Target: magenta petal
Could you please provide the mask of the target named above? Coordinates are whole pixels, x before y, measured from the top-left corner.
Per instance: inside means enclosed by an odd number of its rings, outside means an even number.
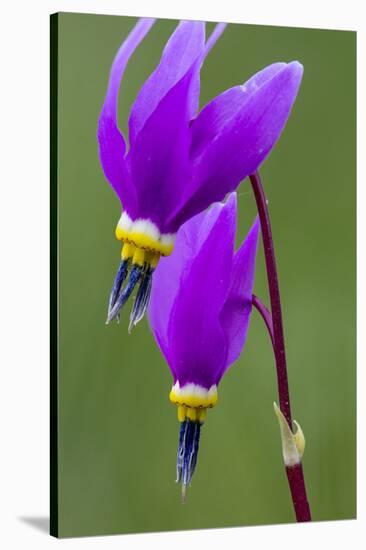
[[[120,131],[112,119],[102,114],[99,121],[98,131],[99,151],[99,156],[105,177],[109,182],[122,203],[128,203],[128,191],[125,186],[128,185],[128,181],[124,159],[125,147],[125,141]]]
[[[174,305],[180,291],[183,276],[189,268],[195,257],[199,253],[202,246],[216,222],[222,210],[222,204],[217,203],[207,212],[200,213],[181,227],[178,233],[172,255],[167,258],[161,258],[154,274],[148,312],[149,320],[155,336],[160,348],[168,363],[171,364],[169,357],[170,342],[168,338],[168,327]]]
[[[191,382],[207,388],[218,383],[229,366],[238,358],[245,342],[250,316],[259,227],[258,218],[239,249],[234,255],[234,244],[236,220],[236,194],[232,193],[225,204],[217,203],[209,210],[193,218],[183,225],[177,235],[176,246],[171,256],[162,259],[155,273],[149,310],[150,323],[156,339],[166,359],[174,378],[181,386]]]
[[[137,200],[137,212],[139,218],[147,218],[156,224],[163,233],[170,232],[170,228],[166,224],[169,214],[177,203],[182,193],[182,189],[190,177],[189,150],[190,137],[188,124],[189,96],[191,82],[196,70],[195,64],[189,71],[163,98],[138,135],[136,140],[127,157],[128,166],[135,189]],[[131,217],[135,218],[137,214],[127,209]]]
[[[117,113],[118,92],[123,74],[130,58],[136,48],[144,38],[154,23],[155,19],[140,19],[130,33],[118,51],[112,65],[106,96],[99,119],[98,128],[99,154],[102,167],[105,175],[119,197],[123,202],[128,201],[128,190],[126,186],[126,169],[124,161],[124,156],[126,147],[124,138],[118,128]]]
[[[154,274],[152,281],[152,287],[148,310],[149,321],[155,336],[157,342],[168,364],[171,365],[170,354],[170,343],[168,337],[168,327],[172,309],[180,289],[180,283],[186,262],[191,258],[191,249],[185,238],[181,238],[182,227],[177,237],[173,253],[167,258],[161,258]]]
[[[238,358],[245,343],[250,317],[252,306],[252,299],[255,271],[255,264],[259,231],[260,227],[259,221],[257,218],[247,237],[234,256],[229,292],[226,302],[220,314],[220,320],[228,342],[227,357],[225,367],[219,376],[219,380],[230,365]]]
[[[189,113],[191,120],[196,116],[199,105],[200,83],[200,70],[203,63],[208,54],[216,43],[224,31],[226,27],[226,23],[218,23],[209,37],[199,58],[199,62],[197,64],[197,71],[193,79],[192,78],[191,93],[190,109]]]
[[[209,388],[216,381],[218,374],[225,367],[227,351],[227,338],[218,318],[226,298],[230,279],[236,223],[236,204],[235,197],[230,197],[229,201],[213,214],[217,219],[202,242],[199,250],[190,260],[186,261],[180,284],[180,290],[176,296],[172,310],[168,327],[168,338],[170,350],[170,365],[175,378],[179,380],[180,384],[193,383]],[[186,231],[190,231],[190,221],[186,226]]]
[[[227,23],[217,23],[214,29],[208,39],[205,45],[204,56],[206,57],[212,48],[220,37],[224,31],[227,25]]]
[[[212,118],[202,114],[207,120],[205,126],[209,134],[211,124],[221,131],[205,148],[199,145],[203,138],[196,138],[196,151],[202,151],[194,160],[193,180],[182,202],[171,217],[171,223],[179,225],[214,201],[220,200],[239,185],[240,181],[256,170],[266,157],[278,139],[286,123],[299,88],[303,71],[301,64],[292,62],[276,72],[273,76],[258,86],[252,84],[250,92],[245,96],[242,108],[225,123],[224,117],[215,108],[211,109]],[[226,101],[222,101],[221,107],[226,113],[230,110]],[[231,91],[228,100],[232,101],[236,92]],[[199,132],[202,137],[203,129]]]
[[[158,66],[144,84],[139,93],[132,107],[129,122],[129,130],[130,144],[134,143],[138,134],[142,129],[147,120],[157,107],[159,103],[171,88],[176,85],[189,70],[193,64],[202,53],[204,48],[205,34],[205,23],[201,22],[187,21],[182,21],[171,36],[164,49],[162,57]],[[198,104],[198,96],[196,92],[195,97],[191,97],[192,105],[189,110],[195,109],[194,105]]]
[[[216,97],[205,106],[193,122],[191,128],[192,135],[191,156],[193,159],[202,153],[205,148],[224,130],[225,126],[232,124],[232,120],[242,107],[247,99],[263,84],[270,79],[280,70],[287,66],[285,63],[274,63],[253,76],[243,85],[239,85],[227,90]]]

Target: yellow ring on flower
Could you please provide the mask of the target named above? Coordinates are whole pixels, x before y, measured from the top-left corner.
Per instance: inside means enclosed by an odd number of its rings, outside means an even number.
[[[171,254],[174,248],[175,234],[165,233],[161,233],[157,225],[148,219],[138,219],[133,221],[126,212],[123,212],[115,230],[115,234],[117,239],[124,242],[133,245],[137,248],[145,251],[164,256],[167,256]]]
[[[217,403],[218,399],[217,386],[213,385],[208,389],[196,384],[187,384],[182,387],[180,387],[178,380],[170,392],[169,398],[172,403],[192,408],[213,408]]]
[[[152,238],[144,233],[130,232],[124,230],[117,226],[115,234],[117,239],[134,245],[138,248],[148,251],[158,253],[163,256],[167,256],[171,254],[174,247],[174,243],[165,244]]]
[[[199,408],[187,407],[184,405],[179,405],[177,409],[178,411],[178,418],[179,422],[183,422],[188,419],[192,421],[198,421],[202,424],[204,423],[206,416],[207,408]]]

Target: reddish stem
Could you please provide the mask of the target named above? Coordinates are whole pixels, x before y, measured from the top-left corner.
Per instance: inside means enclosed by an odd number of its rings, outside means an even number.
[[[252,304],[258,311],[262,317],[264,322],[265,322],[269,335],[270,336],[273,348],[274,350],[274,341],[273,326],[271,314],[267,308],[257,296],[253,294],[252,297]]]
[[[272,342],[275,358],[277,377],[280,408],[292,431],[292,421],[289,392],[284,337],[281,304],[278,278],[271,226],[267,202],[259,174],[256,172],[249,176],[254,194],[260,219],[266,266],[271,308],[271,314],[258,298],[253,295],[253,305],[258,309],[264,320],[269,332]],[[286,467],[286,471],[297,521],[300,522],[311,521],[311,514],[306,492],[304,477],[301,463],[291,467]]]
[[[290,489],[297,522],[306,522],[311,521],[311,514],[310,507],[308,502],[302,465],[301,461],[292,467],[286,466],[286,472]]]
[[[281,304],[275,254],[269,214],[265,195],[258,172],[249,176],[255,197],[260,220],[266,265],[273,324],[273,334],[275,343],[274,350],[277,372],[280,408],[292,430],[292,422],[289,393],[283,329]]]

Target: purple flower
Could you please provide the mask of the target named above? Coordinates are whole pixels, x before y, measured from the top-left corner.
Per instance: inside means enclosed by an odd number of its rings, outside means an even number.
[[[117,118],[118,91],[125,68],[131,55],[153,25],[153,19],[140,19],[120,48],[112,65],[106,97],[99,120],[98,133],[100,159],[106,177],[117,194],[123,206],[123,211],[116,229],[116,237],[123,243],[121,263],[111,292],[107,322],[115,318],[137,284],[139,288],[131,315],[130,328],[143,317],[149,298],[152,274],[161,256],[172,254],[177,231],[182,224],[237,188],[242,180],[257,169],[275,144],[288,118],[300,85],[303,69],[298,62],[272,64],[253,76],[243,85],[238,85],[217,96],[198,113],[200,69],[207,54],[224,30],[225,25],[218,24],[209,39],[205,42],[205,22],[181,21],[165,46],[159,65],[143,85],[132,106],[129,119],[129,148],[118,127]],[[124,282],[129,274],[129,279],[124,287]]]
[[[196,216],[182,226],[178,232],[173,253],[170,257],[159,263],[154,276],[149,311],[149,319],[156,340],[168,364],[173,376],[173,385],[169,399],[178,406],[178,418],[181,422],[177,466],[177,481],[182,481],[183,491],[190,481],[196,464],[201,423],[205,420],[207,408],[215,405],[217,401],[217,387],[224,374],[233,362],[237,360],[245,343],[252,306],[252,296],[259,225],[257,219],[247,237],[238,250],[234,251],[236,224],[236,194],[232,192],[226,203],[216,203],[207,211]]]

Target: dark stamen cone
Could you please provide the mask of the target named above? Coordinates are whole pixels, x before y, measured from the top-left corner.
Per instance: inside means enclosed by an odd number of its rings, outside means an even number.
[[[177,476],[176,481],[177,483],[182,482],[182,498],[185,499],[186,489],[190,483],[196,467],[199,447],[200,434],[201,430],[201,425],[200,421],[194,421],[187,419],[180,423],[179,441],[177,457]]]
[[[108,311],[108,318],[111,311],[116,302],[117,298],[119,294],[124,281],[125,281],[128,271],[128,260],[121,260],[113,285],[112,290],[110,295]]]
[[[117,316],[119,312],[130,296],[141,277],[143,269],[142,267],[137,265],[133,265],[131,270],[129,279],[124,289],[120,292],[116,301],[113,307],[109,313],[107,319],[107,324]]]
[[[131,332],[132,328],[142,319],[146,311],[150,295],[152,282],[153,269],[148,266],[145,270],[142,276],[140,283],[139,289],[137,293],[133,308],[130,315],[129,332]]]

